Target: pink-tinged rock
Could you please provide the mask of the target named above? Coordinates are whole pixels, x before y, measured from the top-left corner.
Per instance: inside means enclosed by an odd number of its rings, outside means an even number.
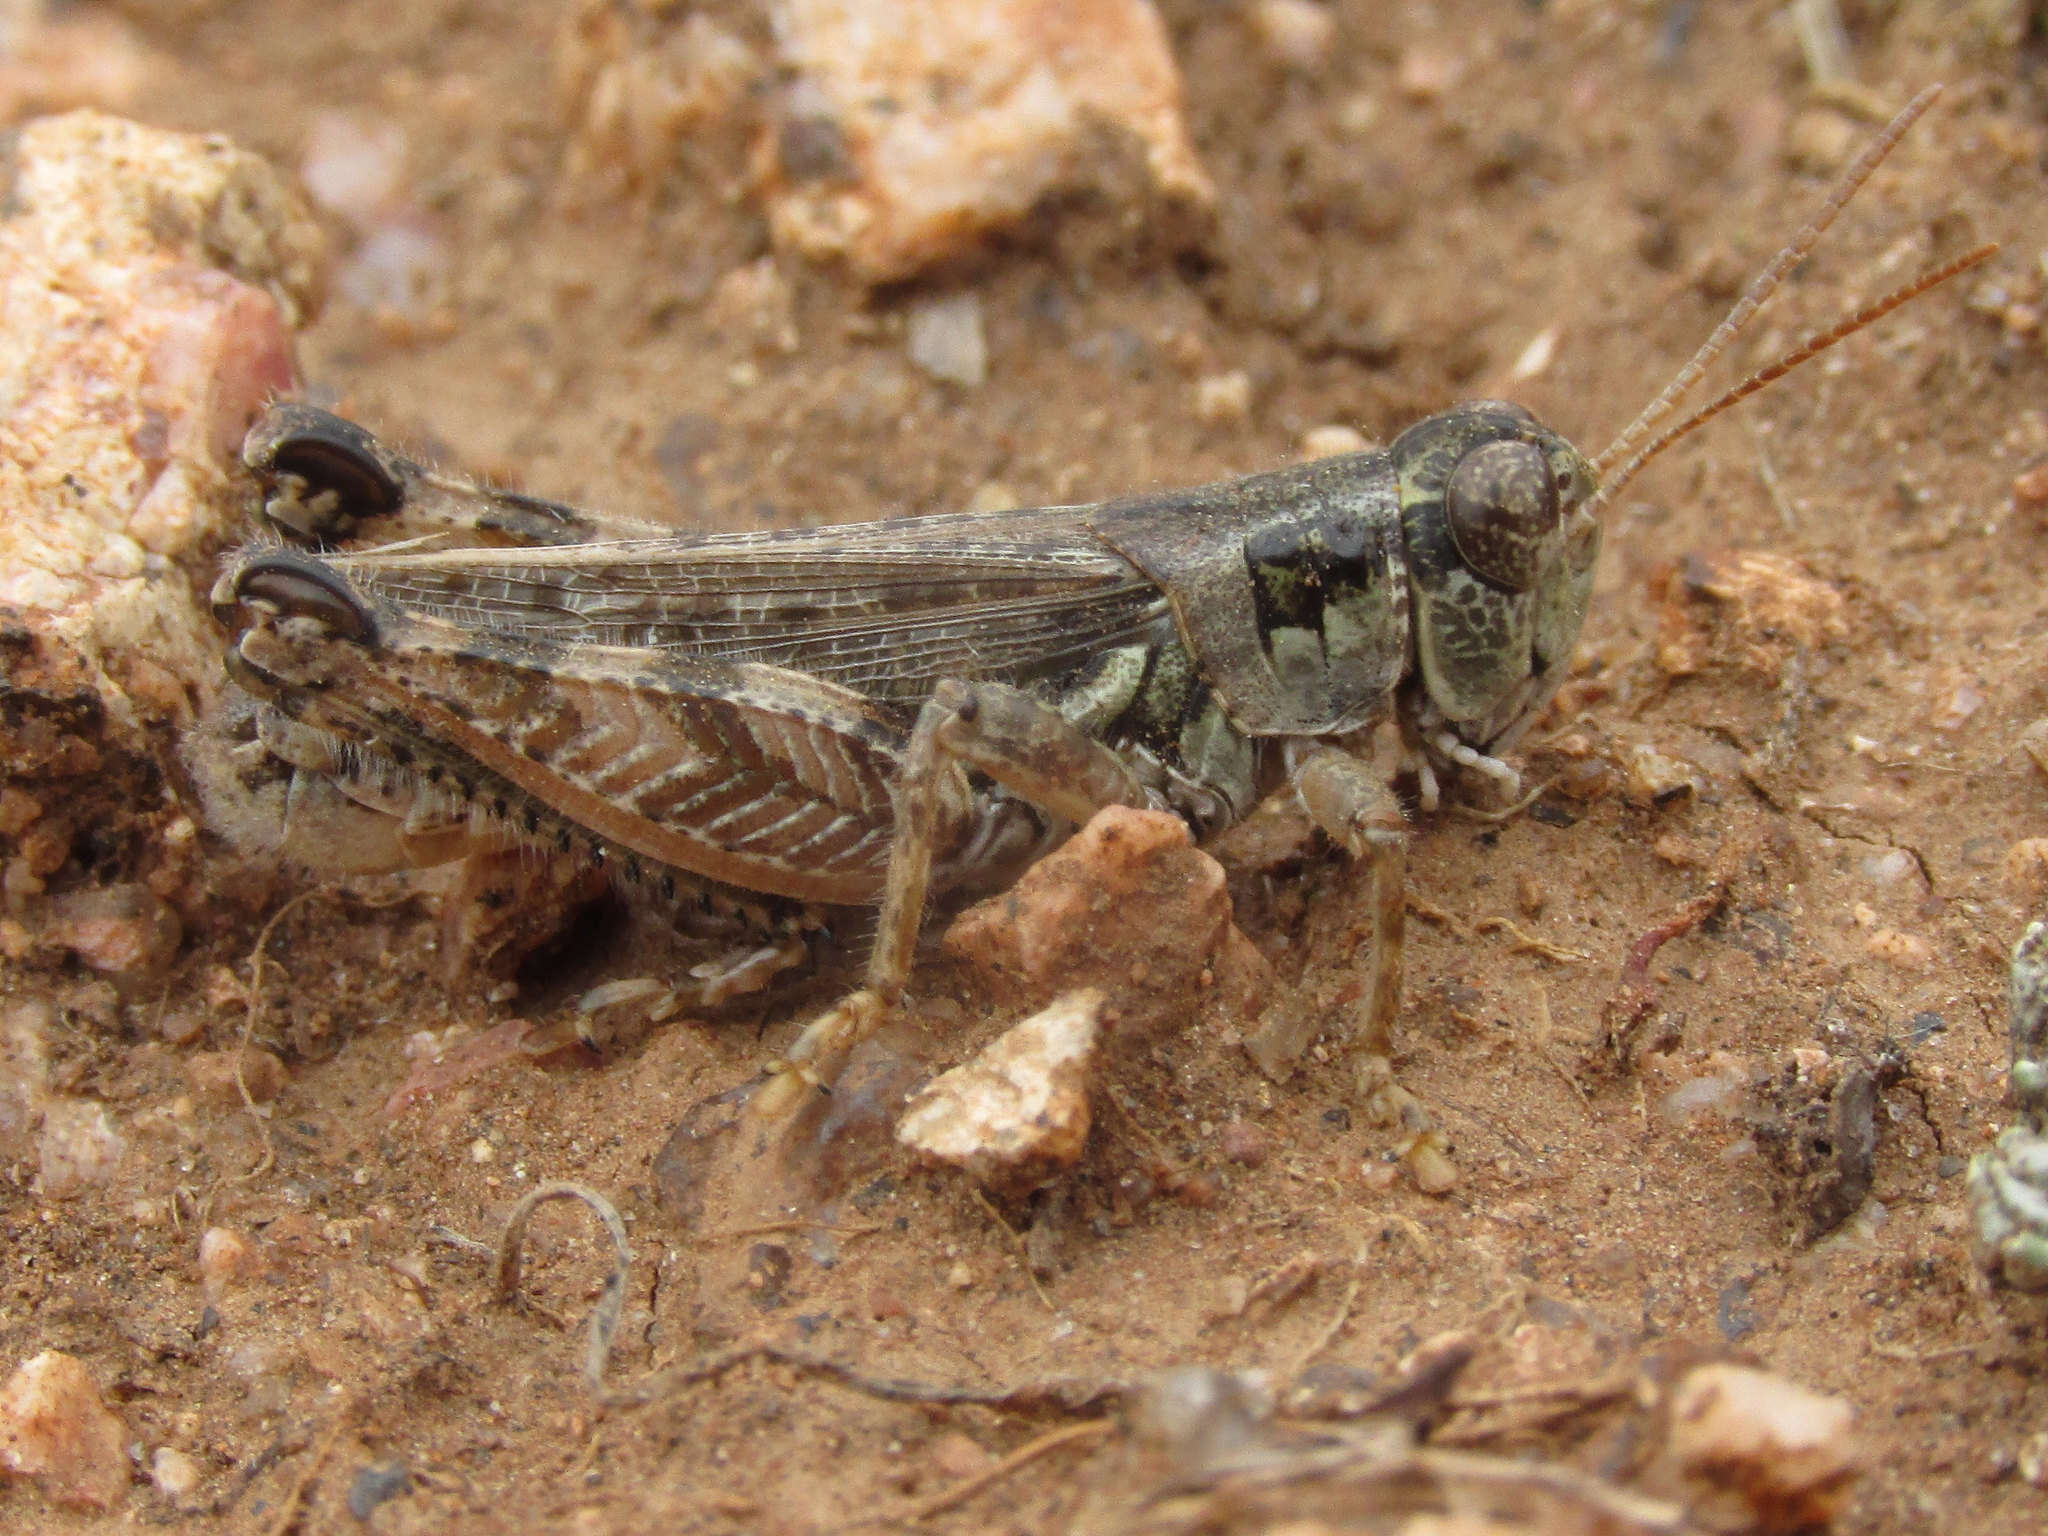
[[[121,1499],[131,1478],[124,1422],[105,1404],[93,1376],[80,1360],[57,1351],[45,1351],[21,1365],[0,1390],[0,1471],[36,1480],[54,1502],[86,1509],[107,1509]]]
[[[288,184],[264,162],[221,140],[165,133],[95,113],[79,112],[29,123],[14,145],[13,214],[0,224],[0,567],[0,601],[51,614],[88,637],[108,623],[132,633],[133,614],[94,624],[101,609],[148,607],[143,594],[156,586],[147,555],[188,555],[244,511],[224,492],[242,433],[269,395],[292,383],[290,322],[317,301],[318,232]]]
[[[262,1275],[266,1267],[264,1256],[252,1236],[236,1228],[216,1226],[207,1229],[201,1236],[197,1250],[197,1260],[204,1294],[209,1303],[220,1306],[234,1293]]]
[[[156,981],[175,956],[183,938],[182,924],[170,906],[141,883],[131,882],[111,886],[81,888],[52,899],[49,920],[39,936],[44,944],[71,951],[83,963],[102,974],[137,983]]]
[[[1114,191],[1117,178],[1103,160],[1104,129],[1135,145],[1152,193],[1165,202],[1206,210],[1213,201],[1213,188],[1196,155],[1182,117],[1182,87],[1163,23],[1146,0],[783,0],[771,9],[780,52],[792,78],[776,140],[762,155],[772,230],[778,243],[817,258],[840,258],[870,283],[896,280],[971,248],[988,233],[1014,223],[1051,194],[1089,189]]]
[[[56,1099],[46,1104],[37,1143],[41,1193],[47,1200],[69,1199],[107,1182],[115,1175],[128,1146],[104,1104],[82,1099]]]
[[[1255,1015],[1274,989],[1270,967],[1232,922],[1232,905],[1221,865],[1193,845],[1185,823],[1168,813],[1112,807],[1098,814],[1064,846],[1032,867],[1010,890],[961,914],[945,935],[946,950],[974,967],[985,983],[1030,1004],[1082,985],[1102,988],[1116,1015],[1116,1035],[1140,1039],[1181,1028],[1203,1013],[1238,1023]]]
[[[23,126],[12,148],[10,215],[0,223],[0,603],[21,610],[37,637],[105,672],[120,689],[105,699],[119,720],[142,721],[160,715],[165,672],[196,690],[211,690],[219,648],[185,573],[151,557],[190,557],[240,523],[247,511],[228,480],[243,430],[270,394],[292,383],[290,323],[317,303],[320,234],[290,186],[264,162],[221,139],[168,133],[91,112],[74,112]],[[149,674],[138,698],[124,690],[135,667]]]
[[[1815,1393],[1766,1371],[1725,1363],[1698,1366],[1681,1379],[1671,1397],[1668,1451],[1681,1472],[1742,1500],[1753,1530],[1776,1532],[1824,1528],[1842,1507],[1859,1470],[1859,1451],[1851,1430],[1852,1411],[1845,1401]]]
[[[1021,1195],[1049,1181],[1080,1158],[1092,1123],[1086,1087],[1099,1038],[1103,996],[1092,988],[1066,994],[1043,1011],[1015,1025],[972,1060],[938,1077],[911,1098],[897,1127],[897,1140],[927,1159],[960,1169],[988,1187]]]
[[[0,604],[18,629],[7,672],[14,706],[0,723],[0,762],[15,791],[64,814],[44,817],[75,845],[147,846],[174,820],[175,808],[154,786],[176,778],[169,743],[218,689],[220,640],[203,603],[212,553],[247,527],[249,482],[236,466],[241,435],[269,396],[292,383],[291,328],[317,305],[323,236],[285,177],[222,137],[173,134],[85,110],[24,124],[4,149],[5,214],[0,219]],[[37,869],[13,859],[11,898],[41,894]]]

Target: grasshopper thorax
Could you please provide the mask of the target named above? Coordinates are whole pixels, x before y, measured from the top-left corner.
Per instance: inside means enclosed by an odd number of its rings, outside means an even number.
[[[1598,486],[1591,465],[1571,445],[1516,404],[1477,400],[1434,415],[1401,433],[1390,449],[1397,482],[1413,618],[1416,669],[1415,724],[1426,740],[1446,730],[1467,746],[1490,752],[1510,744],[1545,705],[1570,658],[1588,607],[1601,532],[1591,507]]]

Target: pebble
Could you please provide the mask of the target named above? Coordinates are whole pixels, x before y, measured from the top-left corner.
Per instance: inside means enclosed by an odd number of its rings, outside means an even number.
[[[1801,170],[1818,176],[1832,176],[1844,166],[1861,139],[1862,130],[1838,112],[1824,108],[1813,108],[1798,113],[1787,126],[1784,147],[1785,158]]]
[[[389,1460],[373,1463],[361,1468],[351,1482],[347,1498],[347,1506],[351,1515],[359,1521],[368,1521],[379,1506],[410,1491],[411,1481],[409,1469],[403,1461]]]
[[[105,1404],[93,1375],[83,1362],[59,1351],[46,1351],[21,1364],[0,1390],[0,1471],[36,1479],[54,1502],[79,1508],[105,1510],[121,1500],[130,1478],[124,1421]]]
[[[1245,370],[1232,370],[1224,373],[1203,376],[1194,383],[1193,412],[1198,421],[1211,425],[1240,425],[1250,418],[1254,391],[1250,376]]]
[[[1397,64],[1397,84],[1403,96],[1417,104],[1433,103],[1453,93],[1466,75],[1467,61],[1456,53],[1423,45],[1410,48],[1403,53]]]
[[[453,260],[447,241],[423,218],[411,216],[392,220],[369,234],[340,266],[335,279],[336,291],[346,302],[370,314],[409,324],[428,321],[447,300]],[[406,337],[401,330],[393,332],[401,341]]]
[[[1020,1193],[1042,1186],[1081,1157],[1092,1121],[1086,1088],[1101,1032],[1102,993],[1089,987],[1064,995],[1046,1009],[1012,1027],[971,1061],[940,1076],[911,1098],[897,1127],[897,1140],[925,1158],[963,1170],[985,1186]]]
[[[1170,813],[1109,806],[1059,849],[1030,868],[1007,894],[971,907],[951,924],[943,940],[948,953],[968,963],[993,988],[1020,996],[1020,1009],[1081,985],[1101,986],[1118,1015],[1116,1035],[1121,1050],[1185,1031],[1192,1011],[1235,1023],[1256,1016],[1276,991],[1270,966],[1234,924],[1226,878],[1217,860],[1194,846],[1186,823]]]
[[[796,326],[795,291],[773,256],[765,256],[727,272],[716,284],[704,311],[707,324],[725,334],[746,340],[758,353],[794,353],[801,343]]]
[[[2011,483],[2010,494],[2015,509],[2022,512],[2038,513],[2048,508],[2048,462],[2030,467],[2016,476]]]
[[[1284,67],[1307,73],[1319,71],[1330,55],[1336,36],[1336,19],[1328,6],[1312,0],[1257,0],[1248,13],[1253,31],[1271,59]]]
[[[1660,1113],[1669,1124],[1681,1124],[1704,1112],[1726,1113],[1732,1109],[1741,1087],[1741,1080],[1731,1075],[1708,1075],[1688,1080],[1664,1096],[1659,1105]]]
[[[1865,878],[1880,886],[1891,886],[1906,880],[1917,873],[1918,865],[1912,854],[1903,849],[1892,849],[1882,854],[1868,855],[1861,860],[1861,869]]]
[[[1932,967],[1934,959],[1933,947],[1925,938],[1900,930],[1880,927],[1871,933],[1866,942],[1870,954],[1896,969],[1914,972],[1925,972]]]
[[[971,292],[920,301],[910,309],[907,326],[907,354],[913,363],[932,377],[971,388],[981,386],[987,379],[988,357],[979,297]]]
[[[217,1306],[236,1290],[260,1274],[263,1267],[262,1257],[250,1236],[234,1228],[214,1225],[203,1232],[198,1243],[197,1260],[203,1291],[208,1302]]]
[[[1304,431],[1299,443],[1299,452],[1302,459],[1308,461],[1366,451],[1370,445],[1366,437],[1353,427],[1342,424],[1322,424]]]
[[[202,1468],[193,1457],[173,1447],[165,1446],[155,1451],[150,1460],[150,1474],[152,1482],[159,1492],[175,1502],[182,1502],[196,1489],[203,1475]]]
[[[161,973],[175,956],[184,936],[181,922],[169,905],[140,883],[126,883],[69,892],[52,899],[44,939],[74,953],[81,962],[103,975],[146,980]]]
[[[389,119],[371,121],[346,112],[320,111],[313,114],[307,128],[307,146],[300,164],[300,181],[315,204],[360,232],[371,230],[388,210],[398,203],[409,149],[404,129]]]
[[[2040,719],[2031,723],[2021,732],[2019,740],[2022,749],[2040,772],[2048,775],[2048,719]]]
[[[1845,1401],[1811,1392],[1769,1372],[1731,1364],[1709,1364],[1694,1369],[1680,1381],[1671,1398],[1669,1451],[1682,1471],[1719,1487],[1734,1487],[1747,1502],[1758,1530],[1775,1532],[1825,1527],[1845,1502],[1858,1471],[1857,1447],[1851,1431],[1852,1411]]]
[[[973,250],[989,233],[1014,224],[1059,191],[1102,191],[1135,221],[1177,207],[1211,207],[1215,191],[1194,150],[1183,113],[1183,87],[1166,28],[1150,0],[902,0],[886,9],[885,26],[869,8],[834,0],[786,0],[775,9],[778,62],[788,85],[780,112],[784,143],[768,164],[765,185],[771,236],[778,245],[818,259],[843,259],[865,283],[894,281]],[[1138,152],[1129,162],[1109,166],[1097,145],[1126,138]],[[1151,185],[1125,191],[1133,169]]]
[[[943,1477],[956,1481],[981,1474],[994,1464],[995,1459],[990,1452],[964,1433],[957,1431],[947,1431],[934,1439],[927,1449],[926,1456],[931,1468]]]
[[[55,1099],[46,1104],[37,1142],[41,1192],[46,1199],[61,1200],[76,1196],[111,1180],[127,1148],[127,1140],[119,1133],[105,1104],[81,1099]]]
[[[2003,858],[2001,876],[2006,886],[2030,904],[2037,902],[2048,890],[2048,838],[2034,837],[2017,840],[2008,848]]]
[[[1934,729],[1945,732],[1959,729],[1986,703],[1986,696],[1976,680],[1968,675],[1957,679],[1933,701],[1930,718]]]
[[[1698,776],[1690,764],[1648,746],[1639,745],[1631,749],[1627,762],[1626,794],[1631,801],[1644,806],[1663,804],[1698,789]]]
[[[1219,1150],[1227,1160],[1248,1167],[1260,1167],[1269,1157],[1272,1145],[1272,1137],[1264,1128],[1245,1120],[1231,1120],[1221,1127],[1218,1140]]]
[[[263,1049],[251,1047],[246,1050],[229,1049],[196,1053],[185,1062],[185,1075],[195,1101],[213,1108],[237,1108],[243,1104],[241,1087],[246,1085],[251,1100],[260,1105],[276,1100],[286,1081],[286,1070],[278,1057]],[[237,1063],[241,1064],[238,1084]]]

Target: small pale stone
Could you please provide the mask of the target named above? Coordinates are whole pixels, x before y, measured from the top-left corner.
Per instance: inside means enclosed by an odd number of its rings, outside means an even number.
[[[82,889],[54,899],[45,939],[74,953],[81,962],[104,975],[146,979],[161,971],[174,958],[183,938],[182,925],[173,909],[140,882]]]
[[[1699,778],[1690,764],[1647,746],[1637,746],[1630,751],[1627,763],[1626,792],[1630,800],[1642,805],[1660,804],[1696,790]]]
[[[718,282],[706,307],[705,319],[714,329],[749,342],[758,352],[796,352],[800,343],[795,324],[795,292],[773,257],[763,257],[727,272]]]
[[[1935,698],[1931,712],[1931,722],[1936,731],[1953,731],[1965,724],[1986,702],[1986,696],[1975,678],[1966,675],[1957,678]]]
[[[2017,840],[2006,852],[2002,866],[2002,879],[2008,887],[2031,903],[2048,891],[2048,838],[2037,837]]]
[[[949,1431],[935,1438],[926,1450],[926,1459],[934,1471],[947,1478],[955,1481],[983,1473],[995,1462],[991,1452],[960,1431]]]
[[[300,166],[300,182],[315,204],[361,231],[370,230],[400,199],[407,158],[407,135],[395,120],[327,110],[312,113],[307,130],[307,148]]]
[[[125,1448],[126,1430],[122,1420],[106,1406],[94,1377],[82,1361],[61,1352],[47,1350],[22,1364],[0,1390],[0,1471],[36,1479],[55,1502],[87,1509],[106,1509],[121,1499],[130,1478]]]
[[[153,1453],[150,1464],[151,1480],[161,1494],[175,1501],[182,1501],[196,1489],[202,1477],[202,1469],[195,1459],[176,1448],[165,1446]]]
[[[911,361],[930,376],[967,387],[978,387],[986,381],[988,359],[979,298],[970,292],[920,302],[912,308],[908,318],[907,351]]]
[[[1079,1159],[1092,1124],[1086,1087],[1099,1037],[1103,995],[1091,987],[1060,996],[1050,1007],[1012,1027],[971,1061],[938,1077],[912,1098],[897,1127],[897,1140],[928,1159],[957,1167],[990,1187],[1023,1191],[1041,1185]]]
[[[1243,370],[1232,370],[1226,373],[1207,375],[1197,380],[1194,387],[1194,414],[1199,421],[1212,425],[1238,425],[1250,417],[1253,395],[1251,376]]]
[[[1365,436],[1354,428],[1344,424],[1324,424],[1308,429],[1302,436],[1299,447],[1303,460],[1313,460],[1365,451],[1370,445]]]
[[[1400,58],[1397,68],[1397,83],[1403,95],[1417,104],[1434,102],[1452,93],[1463,79],[1467,68],[1466,58],[1449,51],[1424,45],[1409,48]]]
[[[262,1258],[253,1241],[247,1234],[230,1227],[216,1226],[207,1229],[199,1240],[197,1258],[204,1293],[208,1301],[217,1306],[233,1292],[259,1273],[262,1267]]]
[[[1877,928],[1868,936],[1867,947],[1873,956],[1900,970],[1923,972],[1931,968],[1934,957],[1932,945],[1921,936],[1890,928]]]
[[[1862,129],[1839,113],[1825,108],[1813,108],[1796,114],[1788,126],[1784,146],[1786,158],[1799,168],[1812,174],[1831,176],[1843,167],[1860,140]]]
[[[2010,493],[2015,509],[2026,512],[2038,512],[2048,507],[2048,463],[2030,467],[2016,475],[2011,484]]]
[[[2048,775],[2048,718],[2032,722],[2020,734],[2020,745],[2039,771]]]
[[[186,1078],[196,1101],[214,1108],[234,1108],[243,1104],[242,1089],[246,1086],[250,1101],[266,1105],[277,1097],[286,1082],[285,1068],[277,1056],[254,1046],[245,1050],[229,1049],[196,1053],[185,1064]]]
[[[1246,1167],[1258,1167],[1266,1161],[1271,1152],[1272,1138],[1262,1127],[1247,1121],[1233,1119],[1222,1126],[1219,1135],[1219,1149],[1225,1158]]]
[[[1024,500],[1013,486],[1001,480],[988,480],[977,486],[963,510],[982,514],[1012,510],[1026,505]]]
[[[780,63],[790,84],[781,106],[782,129],[765,185],[771,231],[778,244],[818,258],[843,258],[864,282],[891,281],[972,249],[988,232],[1013,224],[1062,190],[1104,189],[1123,198],[1134,222],[1160,208],[1206,209],[1214,200],[1213,186],[1197,159],[1182,113],[1183,88],[1165,25],[1149,0],[900,0],[880,11],[835,0],[784,0],[773,8]],[[1119,140],[1133,148],[1153,198],[1120,191],[1134,179],[1102,150]]]
[[[56,1200],[71,1198],[110,1180],[128,1146],[104,1105],[83,1099],[54,1100],[45,1107],[43,1124],[37,1141],[41,1191],[45,1198]]]
[[[1318,70],[1326,62],[1335,41],[1336,22],[1330,8],[1313,0],[1256,0],[1249,14],[1256,36],[1276,63],[1305,72]]]
[[[1740,1491],[1761,1530],[1784,1531],[1825,1526],[1841,1507],[1858,1472],[1858,1452],[1851,1433],[1852,1410],[1845,1401],[1811,1392],[1770,1373],[1728,1363],[1698,1366],[1679,1383],[1672,1396],[1669,1449],[1682,1471]]]

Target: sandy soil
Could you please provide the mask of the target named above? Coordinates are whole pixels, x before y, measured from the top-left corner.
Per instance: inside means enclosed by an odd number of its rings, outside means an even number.
[[[513,1062],[397,1116],[383,1112],[414,1032],[549,1017],[603,964],[571,955],[511,1003],[449,973],[436,901],[324,889],[280,918],[258,1030],[289,1068],[267,1127],[223,1101],[188,1106],[119,1183],[60,1205],[38,1200],[25,1167],[0,1183],[0,1359],[58,1346],[89,1361],[145,1447],[180,1446],[206,1474],[190,1514],[138,1486],[127,1519],[340,1530],[369,1468],[404,1465],[411,1491],[375,1507],[372,1529],[811,1530],[907,1522],[923,1501],[1058,1422],[1019,1411],[894,1403],[758,1358],[641,1407],[592,1417],[571,1333],[606,1270],[595,1230],[564,1214],[540,1218],[527,1310],[492,1304],[488,1263],[444,1233],[489,1240],[524,1188],[568,1178],[605,1190],[628,1215],[636,1254],[616,1379],[763,1336],[887,1377],[985,1385],[1129,1377],[1167,1362],[1388,1368],[1429,1334],[1476,1329],[1480,1385],[1587,1376],[1675,1341],[1738,1350],[1855,1404],[1872,1456],[1841,1529],[2039,1530],[2048,1493],[2026,1479],[2048,1411],[2040,1311],[1984,1289],[1968,1259],[1961,1170],[2004,1113],[2004,955],[2043,893],[2007,850],[2044,830],[2044,784],[2019,739],[2048,709],[2047,517],[2012,487],[2048,449],[2040,333],[2042,55],[1998,33],[2009,6],[1848,5],[1855,72],[1881,116],[1930,79],[1951,87],[1730,361],[1751,367],[1932,259],[1998,238],[1995,264],[1870,331],[1672,454],[1634,487],[1612,529],[1580,668],[1526,766],[1571,785],[1504,826],[1442,814],[1417,822],[1401,1073],[1452,1131],[1463,1181],[1439,1199],[1395,1179],[1330,1071],[1270,1085],[1218,1027],[1152,1050],[1062,1198],[993,1209],[961,1183],[882,1157],[830,1230],[748,1234],[677,1222],[653,1163],[687,1106],[748,1077],[803,1010],[635,1033],[595,1061]],[[1294,76],[1264,63],[1231,6],[1165,5],[1221,219],[1194,253],[1127,252],[1112,208],[1067,209],[961,271],[880,295],[785,261],[796,349],[763,344],[710,300],[722,275],[765,252],[762,222],[700,163],[629,190],[566,177],[545,6],[273,3],[130,8],[157,52],[138,117],[213,131],[297,164],[316,110],[345,110],[404,130],[411,189],[447,248],[445,292],[426,322],[393,326],[337,299],[302,340],[309,388],[381,430],[500,480],[641,517],[726,528],[955,508],[995,482],[1031,506],[1234,475],[1292,460],[1306,428],[1343,422],[1379,441],[1453,398],[1507,393],[1593,450],[1634,416],[1799,220],[1867,119],[1818,98],[1775,4],[1347,4],[1324,68]],[[255,931],[301,883],[246,880],[227,856],[164,998],[132,999],[63,971],[8,977],[55,1010],[65,1078],[137,1115],[187,1093],[187,1053],[234,1045]],[[941,1531],[1111,1529],[1137,1474],[1109,1435],[1063,1449],[921,1527]],[[1363,878],[1320,855],[1282,873],[1252,937],[1322,997],[1356,983]],[[1800,1108],[1857,1062],[1876,1073],[1874,1183],[1835,1232],[1809,1242],[1835,1166]],[[935,383],[904,359],[904,306],[939,290],[979,295],[991,357],[981,388]],[[1630,946],[1708,893],[1715,916],[1661,949],[1627,1050],[1605,1043]],[[917,987],[958,1020],[927,1049],[951,1063],[991,1035],[998,1012],[938,966]],[[194,1259],[200,1229],[249,1233],[263,1271],[210,1308]],[[1688,764],[1693,787],[1662,799],[1630,791],[1639,748]],[[1242,418],[1197,416],[1197,380],[1239,369],[1252,386]],[[20,1486],[0,1490],[0,1524],[73,1528]],[[1532,1424],[1499,1442],[1570,1455],[1585,1436],[1570,1422]],[[203,1017],[187,1045],[161,1041],[156,1009]],[[1797,562],[1737,569],[1728,549]]]

